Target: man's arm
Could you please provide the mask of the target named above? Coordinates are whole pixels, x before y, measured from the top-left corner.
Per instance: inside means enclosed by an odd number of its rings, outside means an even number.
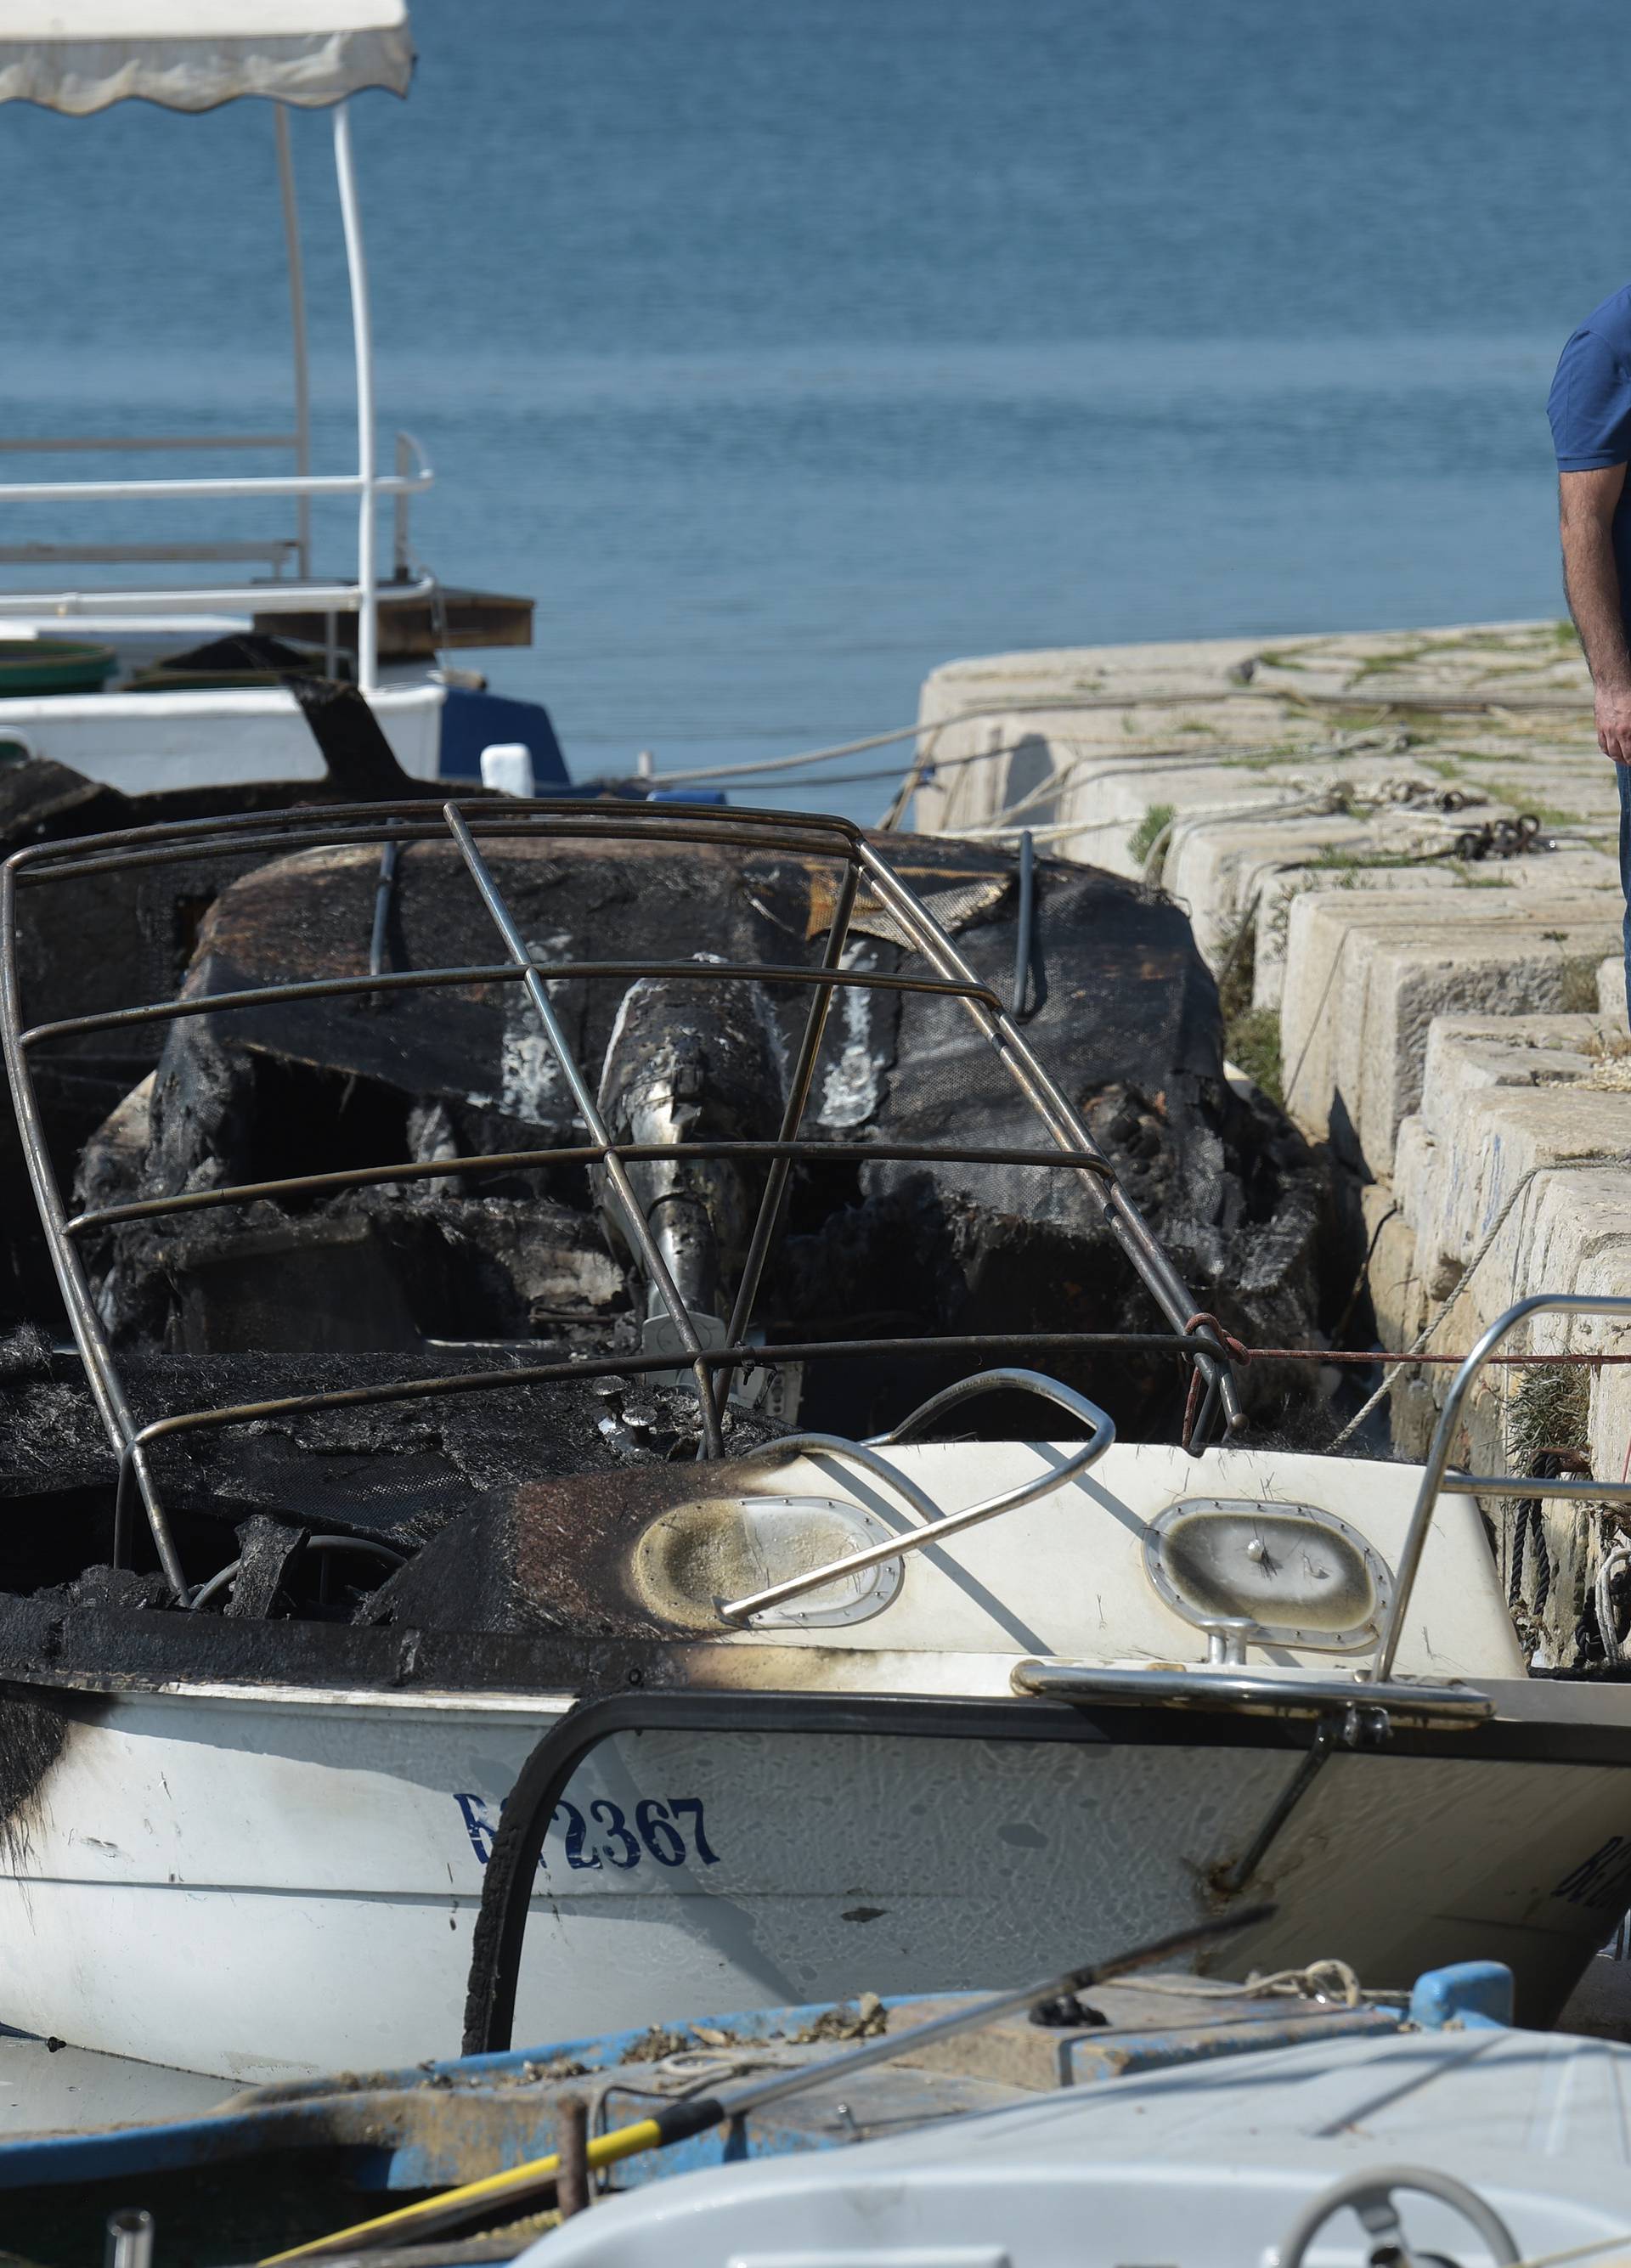
[[[1624,463],[1605,468],[1560,474],[1560,522],[1566,597],[1585,653],[1595,691],[1595,711],[1599,747],[1616,762],[1631,765],[1631,661],[1622,615],[1620,578],[1613,544],[1613,522],[1625,485],[1627,467]]]

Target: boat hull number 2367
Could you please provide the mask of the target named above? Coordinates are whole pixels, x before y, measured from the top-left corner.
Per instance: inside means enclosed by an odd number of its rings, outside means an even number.
[[[698,1798],[670,1798],[667,1801],[648,1798],[637,1802],[630,1817],[617,1802],[602,1797],[589,1801],[586,1811],[565,1798],[554,1811],[538,1866],[548,1872],[552,1839],[569,1870],[597,1870],[609,1867],[626,1873],[650,1862],[674,1869],[689,1863],[712,1867],[720,1861],[705,1833],[703,1804]],[[456,1793],[454,1797],[478,1862],[487,1865],[503,1805],[472,1793]]]

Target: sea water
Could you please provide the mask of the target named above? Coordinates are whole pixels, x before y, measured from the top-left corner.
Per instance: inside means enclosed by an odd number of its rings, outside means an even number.
[[[416,0],[420,67],[409,102],[368,94],[354,108],[374,305],[381,433],[410,428],[435,463],[439,485],[414,512],[413,549],[446,578],[535,595],[536,644],[484,659],[497,688],[546,700],[578,772],[746,760],[909,722],[923,674],[949,657],[1022,646],[1495,618],[1558,611],[1545,391],[1560,341],[1631,269],[1622,63],[1627,36],[1619,0]],[[280,430],[290,419],[288,333],[270,118],[252,103],[195,120],[132,104],[88,122],[0,109],[5,301],[0,433]],[[346,297],[325,119],[296,117],[322,468],[343,469],[352,449]],[[5,513],[5,541],[151,534],[123,506]],[[289,508],[265,504],[169,513],[166,534],[279,532]],[[321,564],[343,571],[356,539],[351,505],[320,510]],[[88,476],[100,460],[26,458],[6,472]],[[862,779],[832,799],[865,817],[888,792]],[[197,458],[142,461],[147,472],[222,469]]]

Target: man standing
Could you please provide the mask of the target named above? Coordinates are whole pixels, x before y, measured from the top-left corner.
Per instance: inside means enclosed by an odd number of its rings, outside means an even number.
[[[1631,994],[1631,490],[1626,477],[1631,457],[1631,284],[1602,303],[1573,334],[1563,349],[1547,405],[1559,470],[1561,531],[1566,595],[1593,681],[1598,744],[1614,763],[1620,799],[1620,867],[1628,902],[1624,934],[1628,990]]]

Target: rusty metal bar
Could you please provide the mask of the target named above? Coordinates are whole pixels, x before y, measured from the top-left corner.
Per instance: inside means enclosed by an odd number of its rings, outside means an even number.
[[[77,1249],[66,1232],[64,1210],[46,1141],[31,1077],[18,1036],[21,1027],[19,970],[15,928],[15,871],[8,861],[0,877],[0,1040],[27,1169],[48,1239],[53,1264],[91,1390],[111,1442],[131,1469],[144,1502],[165,1577],[181,1604],[191,1602],[166,1515],[139,1445],[139,1438]],[[121,1565],[116,1512],[114,1565]]]
[[[965,996],[967,1012],[998,1051],[1006,1069],[1061,1146],[1102,1153],[1083,1122],[1057,1087],[1000,1004],[981,1012],[985,1004]],[[1143,1219],[1122,1189],[1106,1158],[1099,1193],[1109,1227],[1167,1320],[1181,1331],[1197,1311],[1190,1293]],[[973,972],[926,905],[902,884],[883,858],[863,840],[856,846],[859,862],[897,922],[941,974],[973,983]],[[1221,1395],[1230,1432],[1238,1431],[1244,1421],[1227,1360],[1203,1343],[1199,1366],[1210,1388]]]
[[[389,918],[395,894],[395,880],[401,849],[400,843],[393,840],[386,842],[381,850],[370,940],[370,975],[377,978],[384,973]]]
[[[30,869],[44,862],[77,863],[83,856],[124,849],[185,844],[201,838],[271,837],[343,825],[370,824],[375,840],[383,840],[401,821],[425,824],[432,836],[445,833],[443,797],[423,797],[324,805],[302,804],[271,812],[173,821],[26,846],[11,856]],[[497,797],[479,792],[458,806],[481,819],[483,832],[537,833],[528,821],[568,820],[589,829],[668,837],[677,827],[703,838],[745,828],[788,838],[802,834],[835,836],[852,845],[862,839],[857,824],[835,814],[734,809],[726,820],[715,808],[665,804],[659,814],[645,800],[589,802],[581,799]]]
[[[77,1235],[132,1221],[271,1198],[328,1194],[347,1189],[428,1179],[537,1170],[601,1162],[609,1152],[597,1144],[590,1144],[328,1171],[253,1183],[226,1185],[88,1211],[66,1220],[65,1233]],[[849,1145],[832,1141],[721,1140],[672,1144],[612,1144],[610,1151],[626,1163],[710,1159],[823,1163],[871,1160],[912,1163],[1001,1164],[1109,1172],[1107,1162],[1087,1152],[905,1144]]]
[[[693,1370],[708,1457],[723,1456],[722,1430],[707,1371],[699,1360],[704,1347],[694,1320],[656,1242],[594,1095],[578,1065],[532,955],[455,803],[446,806],[446,824],[509,954],[521,968],[528,996],[572,1093],[579,1113],[601,1153],[600,1161],[622,1208],[631,1242],[683,1339]]]
[[[820,974],[822,979],[813,994],[784,1109],[779,1138],[785,1145],[795,1142],[804,1116],[830,1006],[832,982],[843,980],[838,976],[860,879],[859,867],[852,861],[845,863]],[[727,1339],[733,1344],[744,1341],[772,1241],[777,1232],[793,1159],[785,1155],[772,1162],[756,1219],[727,1332]],[[723,1368],[715,1381],[716,1404],[722,1412],[728,1397],[733,1372]]]
[[[328,806],[320,819],[310,806],[242,823],[210,818],[77,838],[70,843],[32,845],[11,855],[22,882],[73,879],[112,869],[185,862],[216,856],[281,856],[296,850],[446,840],[445,809],[464,807],[417,800]],[[650,805],[502,799],[474,802],[469,806],[483,836],[538,840],[548,820],[551,833],[564,838],[600,840],[657,839],[668,843],[724,843],[745,849],[797,850],[800,836],[827,839],[829,855],[851,856],[861,833],[849,821],[801,814],[751,813],[688,817],[685,806],[662,806],[660,821],[649,818]]]
[[[122,1553],[137,1497],[144,1505],[167,1580],[183,1603],[188,1594],[146,1455],[150,1444],[177,1434],[286,1415],[574,1379],[673,1371],[672,1352],[514,1366],[179,1413],[137,1430],[100,1323],[73,1239],[121,1223],[270,1197],[318,1194],[381,1182],[601,1163],[628,1219],[632,1241],[680,1332],[696,1381],[707,1455],[721,1454],[720,1416],[738,1368],[844,1357],[987,1356],[996,1348],[1176,1353],[1207,1375],[1217,1372],[1217,1351],[1181,1330],[1193,1303],[1115,1182],[1114,1168],[1010,1025],[997,995],[974,975],[933,917],[850,822],[809,814],[701,814],[547,799],[463,806],[422,801],[330,806],[227,823],[211,818],[28,848],[7,860],[0,887],[0,948],[5,955],[3,1045],[28,1164],[88,1381],[121,1465],[115,1524]],[[523,983],[593,1138],[587,1145],[313,1174],[94,1210],[68,1220],[51,1167],[26,1055],[31,1046],[92,1032],[302,999],[498,983]],[[808,985],[813,996],[778,1140],[641,1145],[613,1143],[557,1020],[543,979],[476,845],[476,834],[513,840],[649,841],[825,854],[843,861],[839,902],[820,967],[601,961],[564,963],[548,975],[632,980],[647,976]],[[812,1341],[765,1348],[747,1344],[746,1332],[793,1162],[828,1163],[863,1157],[904,1162],[1020,1165],[1088,1172],[1104,1183],[1105,1216],[1177,1334],[982,1334],[951,1339]],[[512,955],[505,964],[321,979],[162,1003],[23,1027],[16,952],[16,891],[22,886],[208,858],[271,858],[299,850],[447,840],[450,834]],[[800,1140],[833,990],[839,985],[960,998],[1041,1119],[1055,1146],[1048,1150]],[[765,1160],[772,1168],[725,1346],[707,1351],[655,1247],[624,1170],[625,1163],[690,1155]],[[928,976],[845,970],[840,967],[850,917],[862,878],[934,973]]]
[[[557,2182],[557,2205],[561,2222],[587,2209],[593,2201],[593,2182],[587,2157],[587,2103],[584,2095],[575,2090],[563,2093],[557,2101],[558,2173]]]
[[[512,963],[389,972],[297,981],[100,1012],[29,1027],[19,1035],[24,1047],[95,1032],[311,999],[371,995],[380,991],[521,983],[526,971]],[[837,971],[793,964],[718,964],[696,961],[635,961],[614,960],[562,962],[550,966],[550,978],[613,979],[659,976],[708,983],[753,982],[830,990],[846,987],[998,1000],[995,992],[983,983],[908,976],[890,972]]]
[[[222,1430],[235,1425],[372,1405],[432,1399],[493,1389],[671,1372],[677,1366],[671,1352],[575,1358],[309,1393],[183,1412],[153,1421],[134,1438],[143,1452],[158,1441],[196,1432]],[[1135,1356],[1174,1355],[1193,1361],[1201,1352],[1192,1336],[1131,1333],[1022,1334],[966,1334],[959,1336],[792,1342],[771,1347],[730,1345],[703,1351],[697,1360],[705,1370],[876,1356],[901,1359],[988,1354],[994,1351],[1070,1352],[1118,1351]]]

